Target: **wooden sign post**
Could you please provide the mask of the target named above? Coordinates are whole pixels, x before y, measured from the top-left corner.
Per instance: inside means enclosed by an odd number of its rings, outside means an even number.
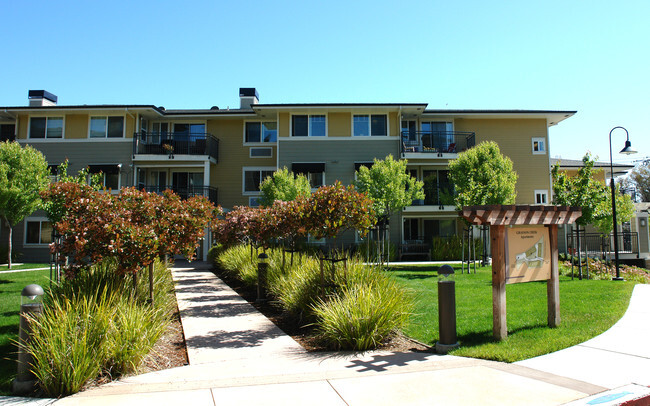
[[[490,225],[492,264],[493,318],[493,337],[497,340],[507,338],[506,296],[506,284],[525,282],[536,280],[547,280],[548,324],[551,328],[560,325],[559,280],[557,237],[558,224],[571,224],[582,215],[580,208],[563,206],[494,205],[464,207],[459,214],[473,225]],[[511,229],[511,226],[530,226],[515,228]]]

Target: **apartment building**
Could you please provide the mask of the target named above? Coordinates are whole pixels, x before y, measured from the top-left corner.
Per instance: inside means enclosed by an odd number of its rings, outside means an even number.
[[[573,115],[575,111],[523,110],[450,110],[428,109],[426,103],[306,103],[262,104],[256,88],[240,88],[240,108],[172,109],[151,105],[59,105],[57,96],[43,90],[29,90],[27,106],[0,107],[0,138],[30,145],[42,151],[53,168],[68,158],[71,173],[88,166],[91,173],[102,173],[104,185],[114,191],[126,186],[136,186],[153,192],[170,188],[182,196],[203,195],[226,208],[242,205],[257,206],[260,182],[278,168],[286,167],[295,172],[307,175],[313,188],[336,181],[351,184],[358,168],[390,155],[408,160],[408,172],[425,183],[425,199],[415,202],[390,220],[391,241],[429,240],[433,237],[458,234],[464,227],[453,206],[453,188],[448,179],[448,164],[461,152],[483,141],[497,141],[503,154],[510,157],[519,176],[517,187],[517,204],[549,204],[551,188],[548,128]],[[46,260],[51,227],[46,218],[37,212],[14,230],[14,248],[31,260]],[[349,235],[344,240],[352,244],[357,236]],[[6,230],[1,230],[0,241],[6,241]],[[208,243],[201,250],[207,254]]]

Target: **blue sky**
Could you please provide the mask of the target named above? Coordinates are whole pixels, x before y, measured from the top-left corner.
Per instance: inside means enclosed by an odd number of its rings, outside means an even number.
[[[45,89],[59,96],[59,104],[153,104],[170,108],[238,107],[238,87],[257,87],[262,103],[307,102],[426,102],[430,108],[471,109],[533,109],[578,110],[578,114],[550,129],[551,156],[579,159],[587,150],[605,160],[609,159],[608,132],[615,126],[625,126],[638,153],[628,157],[617,155],[625,140],[623,131],[613,132],[614,161],[629,162],[650,156],[650,42],[650,1],[425,1],[421,2],[345,1],[312,2],[264,1],[227,2],[211,1],[124,1],[96,2],[4,1],[0,35],[3,39],[0,105],[26,105],[28,89]]]

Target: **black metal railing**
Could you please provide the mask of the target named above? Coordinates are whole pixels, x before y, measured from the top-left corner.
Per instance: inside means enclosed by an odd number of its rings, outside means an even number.
[[[409,131],[404,131],[402,134],[402,153],[436,153],[440,154],[445,153],[455,153],[463,151],[472,147],[475,145],[475,132],[439,131],[423,131],[419,132]]]
[[[182,198],[184,199],[196,196],[203,196],[208,198],[213,204],[218,204],[218,189],[210,186],[189,186],[183,187],[172,185],[151,186],[149,185],[139,185],[139,189],[159,194],[166,190],[171,190]]]
[[[442,182],[434,184],[431,184],[425,181],[423,189],[425,196],[425,200],[414,200],[411,206],[434,205],[441,206],[450,205],[454,205],[454,189],[453,184],[446,182]]]
[[[152,132],[141,132],[134,134],[133,143],[133,154],[168,155],[171,159],[176,155],[206,155],[218,161],[219,144],[219,140],[211,134],[205,133],[165,132],[158,133]]]
[[[580,245],[582,253],[592,256],[599,256],[603,258],[613,256],[614,238],[613,234],[608,235],[604,235],[597,233],[584,233],[580,232]],[[622,232],[618,234],[618,251],[622,254],[639,254],[638,232]],[[578,245],[575,232],[567,235],[567,247],[570,253],[577,255]]]

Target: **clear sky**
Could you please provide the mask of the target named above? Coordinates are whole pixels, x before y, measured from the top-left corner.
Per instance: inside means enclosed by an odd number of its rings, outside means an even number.
[[[470,109],[534,109],[575,110],[579,113],[550,129],[551,156],[578,159],[588,150],[605,162],[609,157],[608,132],[615,126],[625,126],[638,154],[626,157],[616,154],[623,146],[626,134],[618,129],[613,135],[614,162],[629,162],[650,156],[650,0],[627,1],[389,1],[145,1],[76,2],[1,0],[3,21],[0,27],[2,41],[0,106],[26,105],[28,89],[45,89],[59,96],[59,104],[151,104],[173,108],[238,107],[238,87],[257,87],[261,103],[310,102],[424,102],[431,108]]]

